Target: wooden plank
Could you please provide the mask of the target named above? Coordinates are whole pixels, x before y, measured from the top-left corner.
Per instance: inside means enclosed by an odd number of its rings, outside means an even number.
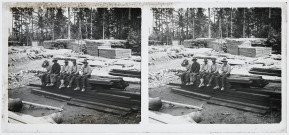
[[[32,105],[33,106],[45,108],[50,109],[59,110],[57,111],[61,111],[64,109],[57,107],[51,106],[42,104],[34,103],[26,101],[22,101],[23,104]]]
[[[128,104],[129,102],[130,104],[130,99],[132,98],[125,96],[115,95],[111,94],[101,93],[97,92],[99,93],[80,93],[77,95],[86,97],[90,98],[94,98],[98,99],[111,101],[115,101]]]
[[[124,96],[131,97],[133,99],[140,100],[141,98],[141,94],[139,93],[135,93],[126,91],[112,90],[98,90],[98,91],[103,93],[112,94]]]
[[[94,102],[92,101],[84,100],[73,98],[71,101],[79,102],[93,105],[105,107],[119,110],[126,111],[132,111],[130,110],[132,109],[123,107],[107,104]]]
[[[214,97],[224,99],[231,100],[235,101],[248,103],[258,105],[265,106],[269,106],[269,99],[267,100],[261,101],[248,99],[239,97],[232,96],[228,95],[224,95],[216,93],[214,96]]]
[[[252,71],[250,69],[249,73],[254,74],[267,75],[272,76],[276,76],[281,77],[281,74],[273,73],[264,72]]]
[[[202,110],[204,108],[200,107],[191,105],[185,104],[174,102],[164,100],[160,100],[164,103],[171,104],[172,105],[184,107],[194,109]]]
[[[91,98],[84,96],[76,96],[72,98],[74,99],[78,99],[90,101],[100,103],[112,105],[118,106],[126,108],[132,108],[133,105],[129,104],[116,101],[106,100],[95,98]]]
[[[110,71],[118,73],[133,74],[136,75],[141,75],[141,71],[130,70],[118,69],[113,69]]]
[[[54,93],[41,90],[33,89],[32,88],[31,93],[35,93],[39,94],[44,95],[55,97],[61,98],[62,99],[69,100],[72,98],[69,96],[67,96],[59,94]]]
[[[208,99],[198,97],[196,96],[188,95],[188,94],[176,91],[170,91],[173,93],[179,95],[185,96],[186,97],[195,99],[203,101],[207,100]]]
[[[238,88],[235,90],[240,91],[251,93],[261,94],[265,95],[269,95],[273,98],[281,99],[281,92],[277,91],[265,90],[266,89],[254,88]]]
[[[222,98],[211,97],[213,98],[210,99],[224,102],[232,103],[235,104],[242,105],[255,108],[267,110],[271,108],[267,106],[255,105],[257,104],[251,104],[249,103],[236,101]]]
[[[270,96],[261,94],[251,93],[239,91],[222,91],[218,92],[218,94],[227,95],[229,96],[242,98],[247,99],[259,101],[264,101],[268,100]]]
[[[75,106],[84,107],[90,109],[96,110],[98,111],[110,113],[118,115],[127,115],[128,113],[128,112],[117,110],[109,108],[107,108],[99,106],[86,104],[73,101],[70,101],[66,104]]]
[[[141,75],[139,75],[127,74],[121,73],[109,72],[110,75],[119,76],[130,77],[137,78],[141,78]]]
[[[163,122],[163,123],[172,124],[196,124],[196,122],[192,120],[185,119],[184,117],[180,116],[173,116],[169,114],[162,113],[154,111],[149,111],[149,118],[152,119]]]
[[[241,105],[234,104],[230,103],[227,103],[219,101],[214,100],[210,100],[206,102],[209,104],[212,104],[217,105],[224,106],[237,109],[240,110],[247,111],[255,113],[265,114],[267,112],[266,110],[254,108]]]
[[[210,99],[212,97],[209,95],[203,94],[195,92],[183,90],[184,89],[172,88],[171,91],[175,92],[179,92],[188,94],[189,95],[198,97],[206,99]]]

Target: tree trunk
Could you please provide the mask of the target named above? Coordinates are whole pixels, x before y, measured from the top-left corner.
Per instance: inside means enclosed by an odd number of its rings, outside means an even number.
[[[194,40],[195,38],[195,9],[193,7],[192,11],[193,11],[192,15],[193,15],[192,21],[193,19],[193,27],[192,36]]]
[[[210,8],[208,8],[208,38],[211,38],[211,25],[210,12]]]
[[[189,19],[189,8],[187,8],[186,15],[186,23],[187,21],[186,30],[186,39],[188,39],[188,33]]]
[[[269,39],[271,32],[271,8],[269,8],[269,14],[268,18],[269,22],[268,20],[269,24],[268,36],[267,36]]]
[[[70,17],[71,19],[70,14],[70,8],[68,6],[68,39],[71,39],[70,26],[71,25],[70,22]]]
[[[231,13],[230,18],[231,16],[230,23],[230,36],[232,39],[233,35],[232,37],[233,33],[233,20],[232,22],[233,16],[233,8],[231,8]]]
[[[222,38],[222,14],[223,10],[221,9],[220,8],[220,13],[218,18],[219,20],[219,38],[223,39]]]
[[[92,39],[92,15],[93,11],[91,7],[90,14],[90,20],[91,18],[90,26],[91,30],[90,28],[90,39]]]
[[[53,24],[52,29],[52,39],[54,42],[54,30],[55,26],[54,19],[54,9],[52,9],[52,24],[53,22],[52,26]]]
[[[245,38],[245,28],[246,30],[245,25],[246,21],[245,20],[245,9],[244,7],[243,14],[243,38]]]

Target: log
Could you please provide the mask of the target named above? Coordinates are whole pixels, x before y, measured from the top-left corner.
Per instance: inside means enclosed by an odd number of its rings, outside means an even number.
[[[249,103],[236,101],[234,100],[230,100],[222,98],[218,98],[214,97],[210,99],[224,102],[236,104],[246,106],[260,109],[269,110],[270,108],[271,107],[265,106],[263,106]]]
[[[61,99],[70,100],[72,97],[67,96],[59,94],[54,93],[41,90],[33,89],[32,88],[31,93],[36,94],[44,95],[45,96],[49,96],[56,97]]]
[[[249,73],[254,74],[264,75],[275,76],[281,77],[281,74],[275,73],[262,72],[250,70]]]
[[[140,100],[141,98],[141,94],[139,93],[135,93],[126,91],[112,90],[98,90],[98,91],[103,93],[112,94],[124,96],[131,97],[133,99]]]
[[[130,77],[137,78],[141,78],[141,75],[139,75],[127,74],[121,73],[109,72],[110,75],[119,76]]]
[[[99,103],[91,101],[84,100],[78,99],[73,98],[71,101],[84,103],[98,106],[102,106],[103,107],[115,109],[124,111],[128,111],[128,112],[132,110],[130,108],[126,108],[118,106],[111,105],[102,103]]]
[[[210,96],[205,94],[201,94],[196,92],[188,91],[181,89],[176,88],[172,88],[171,90],[172,92],[183,93],[188,95],[197,97],[205,99],[209,99],[212,97]]]
[[[110,71],[117,73],[131,74],[136,75],[141,75],[141,71],[129,70],[117,69],[113,69]]]
[[[117,110],[113,109],[100,106],[85,104],[86,103],[81,103],[73,101],[70,101],[66,104],[75,106],[84,107],[90,109],[96,110],[98,111],[105,112],[118,115],[122,115],[123,116],[128,114],[128,112],[124,111]]]
[[[258,94],[269,95],[273,98],[281,99],[281,92],[277,91],[268,90],[257,88],[237,88],[236,90],[238,91],[250,93],[254,93]]]
[[[213,104],[217,105],[224,106],[237,109],[240,110],[247,111],[255,113],[265,114],[267,111],[268,110],[259,109],[245,106],[241,105],[239,105],[231,103],[227,103],[220,101],[214,100],[210,100],[206,102],[209,104]]]
[[[194,109],[202,110],[204,108],[200,107],[191,105],[185,104],[174,102],[164,100],[160,100],[164,103],[171,104],[172,105],[184,107]]]
[[[46,105],[35,103],[30,102],[26,101],[22,101],[23,104],[32,105],[33,106],[45,108],[50,109],[61,111],[63,111],[63,109],[61,108],[52,106]]]

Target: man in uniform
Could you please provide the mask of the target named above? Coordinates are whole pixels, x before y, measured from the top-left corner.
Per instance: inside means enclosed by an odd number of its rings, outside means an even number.
[[[209,76],[210,70],[210,64],[209,66],[208,61],[205,57],[204,62],[204,63],[201,67],[200,74],[201,76],[200,83],[199,87],[201,87],[205,86],[205,79],[207,76],[208,74]]]
[[[190,83],[186,84],[189,85],[194,85],[194,83],[196,80],[196,78],[199,72],[200,68],[200,64],[198,63],[196,58],[194,57],[192,60],[193,62],[191,66],[190,73],[190,77],[189,75],[190,79]]]
[[[67,77],[69,77],[71,73],[71,67],[69,65],[69,61],[67,60],[65,60],[65,64],[62,68],[60,72],[60,77],[61,81],[60,79],[61,84],[59,88],[60,89],[65,87],[64,83],[65,81],[66,79],[67,81]]]
[[[88,78],[90,78],[91,77],[92,69],[88,64],[87,60],[85,60],[82,62],[83,64],[79,72],[79,76],[76,79],[77,87],[73,90],[80,90],[80,82],[82,82],[82,88],[81,92],[84,92],[87,85]]]

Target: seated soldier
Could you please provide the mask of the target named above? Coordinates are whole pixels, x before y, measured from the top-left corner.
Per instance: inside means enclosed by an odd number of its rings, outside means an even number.
[[[205,78],[209,75],[210,71],[210,68],[208,67],[210,67],[208,63],[208,60],[206,59],[204,59],[204,64],[201,66],[200,73],[201,76],[200,83],[199,87],[201,87],[205,86]]]
[[[61,66],[60,66],[58,62],[57,64],[57,59],[53,59],[53,63],[54,63],[51,68],[50,77],[50,82],[52,83],[45,85],[48,86],[54,86],[56,82],[56,78],[60,73]]]
[[[199,73],[200,68],[200,64],[198,63],[196,58],[194,57],[192,60],[193,62],[190,69],[190,73],[189,77],[190,83],[187,83],[187,85],[194,85],[195,80],[196,81],[198,73]]]
[[[77,65],[76,60],[73,61],[73,66],[71,68],[70,74],[71,73],[69,77],[68,76],[69,83],[67,87],[68,88],[72,87],[72,84],[74,80],[78,77],[80,69],[80,66]]]
[[[210,70],[209,79],[210,77],[207,87],[210,87],[212,82],[215,78],[219,78],[219,66],[220,65],[216,64],[216,59],[212,59],[212,65],[210,66]],[[218,81],[215,81],[216,85],[214,89],[216,88],[217,90],[219,87]]]
[[[64,82],[65,84],[65,79],[66,81],[68,76],[69,77],[71,73],[70,74],[71,70],[70,68],[71,68],[69,65],[69,61],[67,60],[65,60],[65,64],[66,65],[62,66],[60,73],[60,80],[61,78],[60,82],[61,82],[59,89],[64,88],[65,87]]]
[[[222,62],[223,62],[222,66],[220,68],[220,75],[222,78],[222,86],[221,90],[222,90],[226,89],[224,88],[226,81],[226,79],[229,75],[230,77],[231,68],[229,64],[226,62],[228,62],[226,58],[223,58]]]
[[[43,69],[44,67],[46,71],[40,76],[42,85],[44,86],[45,84],[49,84],[50,82],[50,78],[49,80],[51,70],[51,66],[48,61],[49,60],[45,60],[42,65]]]
[[[188,60],[186,59],[184,59],[181,65],[182,67],[186,67],[186,71],[180,75],[182,84],[184,85],[189,82],[189,78],[191,65],[190,65]]]
[[[77,86],[74,90],[80,90],[80,81],[82,81],[82,88],[81,92],[84,92],[87,84],[88,78],[90,78],[91,77],[92,69],[88,64],[87,60],[85,60],[81,63],[83,63],[83,65],[80,70],[79,72],[79,76],[76,78],[76,82]]]

